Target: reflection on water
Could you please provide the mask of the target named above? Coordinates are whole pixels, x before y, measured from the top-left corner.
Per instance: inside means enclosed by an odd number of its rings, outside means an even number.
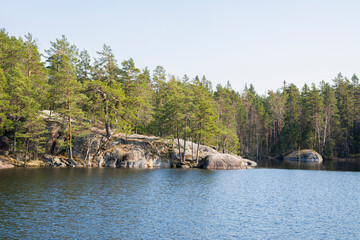
[[[235,170],[161,169],[53,169],[49,168],[37,169],[25,169],[19,168],[0,170],[0,239],[7,239],[231,239],[360,239],[359,205],[360,199],[360,172],[316,171],[272,169]]]
[[[304,162],[294,162],[272,159],[260,159],[262,160],[258,160],[258,168],[265,168],[288,169],[297,169],[316,170],[339,171],[360,171],[360,159],[356,160],[350,159],[351,160],[347,160],[335,161],[336,160],[328,161],[324,160],[322,163]]]

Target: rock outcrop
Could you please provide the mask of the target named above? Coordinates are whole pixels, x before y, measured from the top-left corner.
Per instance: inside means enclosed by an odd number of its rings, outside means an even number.
[[[73,152],[76,162],[71,162],[64,157],[59,157],[52,155],[45,155],[46,166],[51,167],[78,167],[85,166],[117,168],[167,168],[171,167],[184,168],[191,168],[195,167],[209,169],[246,169],[255,167],[256,163],[238,156],[220,153],[210,147],[187,141],[185,147],[185,161],[181,161],[184,155],[184,141],[175,139],[166,140],[155,137],[133,134],[135,135],[115,135],[110,139],[104,138],[102,134],[94,133],[85,137],[76,139]],[[198,153],[198,162],[195,160]],[[180,144],[180,155],[179,152],[179,142]]]
[[[67,159],[68,151],[61,143],[64,139],[64,134],[62,131],[62,124],[59,120],[57,115],[46,111],[44,111],[42,115],[47,126],[48,133],[46,142],[43,146],[46,153],[39,161],[27,161],[29,167],[43,166],[50,167],[98,167],[121,168],[167,168],[171,167],[186,168],[203,167],[207,169],[242,169],[254,167],[255,163],[237,156],[223,154],[210,147],[181,139],[163,139],[153,136],[148,136],[136,134],[129,135],[113,133],[111,139],[105,138],[106,134],[101,125],[98,129],[94,127],[89,131],[74,138],[72,151],[73,155],[73,160]],[[24,159],[16,159],[25,155],[19,151],[13,163],[17,166],[25,166]],[[8,149],[8,139],[4,138],[1,141],[3,148]]]
[[[83,167],[83,165],[82,164],[78,164],[76,161],[68,159],[69,158],[55,156],[46,154],[48,155],[44,155],[44,160],[46,161],[45,166],[48,167]]]
[[[202,167],[205,169],[246,169],[253,168],[257,166],[256,162],[246,159],[244,159],[238,156],[227,154],[211,154],[207,156],[206,156]]]
[[[306,162],[321,163],[323,160],[322,156],[314,150],[304,149],[305,150],[295,151],[285,156],[284,159],[285,161],[289,161],[294,162],[294,161],[301,162]]]
[[[4,161],[0,160],[0,169],[14,168],[15,166],[11,164]]]

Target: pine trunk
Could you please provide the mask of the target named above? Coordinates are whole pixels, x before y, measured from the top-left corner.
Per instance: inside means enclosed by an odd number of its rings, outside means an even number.
[[[72,149],[72,130],[71,119],[70,115],[68,115],[69,129],[69,159],[72,160],[73,160]],[[71,103],[72,102],[68,101],[68,109],[70,113],[71,107]],[[69,97],[69,91],[68,93],[68,99]]]
[[[326,117],[325,120],[325,124],[323,138],[323,142],[321,150],[321,154],[322,156],[325,147],[326,139],[327,129],[328,121],[328,117]]]
[[[278,121],[278,131],[279,139],[278,137],[280,146],[280,152],[282,158],[283,156],[283,145],[281,141],[282,141],[281,136],[281,132],[280,127],[281,123],[282,122]]]
[[[15,126],[14,132],[13,147],[13,153],[17,152],[16,151],[16,147],[17,139],[16,138],[17,126]]]
[[[187,119],[185,119],[185,123],[184,138],[184,149],[183,158],[183,162],[185,162],[185,156],[186,152],[185,154],[186,150],[186,137],[187,131],[186,133],[187,125]]]
[[[72,134],[71,123],[71,119],[69,115],[68,119],[69,123],[69,159],[72,160],[73,160],[72,149]]]
[[[29,138],[27,138],[26,141],[26,148],[24,160],[24,167],[28,166],[27,165],[27,161],[29,149]]]
[[[178,125],[176,129],[177,129],[177,135],[178,143],[179,157],[179,158],[182,163],[181,153],[181,149],[179,136]]]
[[[106,126],[106,136],[109,140],[111,138],[112,134],[111,133],[111,129],[110,125],[108,121],[107,120],[105,126],[106,124],[105,128]]]
[[[198,143],[197,144],[196,159],[196,164],[198,165],[199,151],[200,142],[201,138],[201,134],[199,134]]]
[[[225,154],[225,149],[226,145],[225,147],[226,142],[226,138],[224,138],[223,143],[223,154]]]
[[[191,136],[192,148],[192,152],[191,150],[192,156],[192,161],[194,161],[194,153],[193,155],[194,149],[194,140]]]
[[[108,118],[108,104],[107,100],[106,95],[105,93],[101,94],[103,95],[103,101],[105,104],[104,108],[105,118],[106,119],[105,122],[106,134],[106,136],[109,140],[111,137],[111,129],[110,124]]]

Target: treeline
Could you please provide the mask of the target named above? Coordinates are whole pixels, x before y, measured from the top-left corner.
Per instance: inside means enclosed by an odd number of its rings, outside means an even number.
[[[219,151],[235,153],[253,159],[271,156],[276,157],[293,150],[308,148],[316,150],[325,157],[347,157],[359,154],[360,148],[360,91],[359,80],[355,74],[350,80],[340,74],[334,79],[332,85],[323,81],[318,87],[314,83],[310,86],[305,84],[300,91],[294,84],[284,83],[278,91],[270,91],[265,96],[257,94],[252,84],[240,93],[232,89],[230,82],[225,86],[217,85],[214,90],[212,84],[205,76],[190,78],[186,74],[181,78],[166,73],[164,68],[160,66],[151,71],[147,68],[139,69],[131,58],[118,64],[110,46],[104,45],[93,60],[86,50],[80,51],[63,36],[51,43],[51,47],[45,53],[46,62],[42,62],[41,55],[35,41],[30,34],[18,38],[10,36],[3,28],[0,32],[0,134],[11,140],[9,151],[13,153],[20,152],[28,158],[44,153],[43,144],[47,130],[42,115],[45,110],[62,123],[62,138],[58,142],[71,159],[74,137],[88,133],[92,127],[103,129],[106,137],[111,138],[114,130],[127,134],[133,133],[150,134],[164,137],[183,139],[212,146]]]

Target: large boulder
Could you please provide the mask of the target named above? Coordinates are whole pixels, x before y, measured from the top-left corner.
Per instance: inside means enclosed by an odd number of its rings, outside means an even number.
[[[66,167],[66,164],[64,162],[63,163],[59,157],[47,154],[43,156],[45,157],[44,158],[46,162],[46,166],[49,167]]]
[[[123,157],[120,149],[116,148],[111,151],[105,153],[104,158],[105,165],[106,167],[115,168],[118,166],[122,158]]]
[[[94,156],[104,140],[104,138],[99,134],[94,133],[86,136],[80,137],[75,138],[74,140],[73,155],[80,159],[86,159],[90,156]]]
[[[148,161],[148,165],[151,169],[151,167],[160,168],[169,168],[171,165],[171,161],[167,159],[165,159],[160,156],[156,156],[158,155],[151,157],[150,161]]]
[[[182,157],[184,153],[184,147],[185,145],[186,146],[185,153],[185,161],[191,161],[196,158],[197,153],[199,154],[199,159],[204,159],[207,155],[216,154],[220,154],[219,152],[212,148],[204,145],[199,145],[190,141],[186,141],[186,143],[184,146],[184,141],[183,139],[174,139],[172,145],[172,150],[170,153],[172,159],[179,160],[179,142],[180,144],[180,152]],[[198,152],[198,148],[199,146],[199,150]]]
[[[323,160],[322,156],[320,154],[313,150],[307,149],[303,149],[305,150],[295,151],[289,154],[284,157],[284,160],[294,162],[294,161],[301,162],[306,162],[321,163]]]
[[[203,167],[205,169],[244,169],[253,168],[257,166],[256,162],[246,159],[244,159],[238,156],[227,154],[213,154],[206,156],[204,160],[205,161]]]
[[[44,154],[45,166],[48,167],[82,167],[82,165],[77,163],[75,160],[71,160],[69,159],[56,156],[48,154],[46,154],[45,156]]]
[[[145,157],[144,152],[141,148],[138,147],[138,148],[131,150],[125,154],[124,155],[120,163],[120,167],[127,168],[147,168],[148,166],[147,161]]]

